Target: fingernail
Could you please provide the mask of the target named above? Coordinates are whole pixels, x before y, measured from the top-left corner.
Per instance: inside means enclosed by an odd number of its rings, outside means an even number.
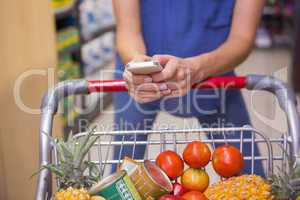
[[[167,90],[168,88],[166,84],[161,84],[160,86],[160,90]]]
[[[168,89],[163,91],[162,92],[163,95],[167,95],[171,93],[171,91],[172,90]]]
[[[148,77],[144,79],[144,82],[147,83],[151,83],[152,82],[152,78]]]

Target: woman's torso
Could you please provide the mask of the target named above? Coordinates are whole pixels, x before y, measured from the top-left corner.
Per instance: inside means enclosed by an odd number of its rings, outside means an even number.
[[[223,43],[227,39],[230,29],[234,3],[234,0],[141,0],[141,22],[145,44],[149,55],[160,53],[163,54],[170,54],[181,57],[186,57],[198,55],[215,49]]]
[[[147,55],[151,56],[157,54],[169,54],[180,57],[187,57],[199,55],[214,50],[227,40],[230,29],[234,4],[235,0],[140,0],[141,23],[143,36],[147,51]],[[217,107],[219,107],[220,99],[216,98],[211,99],[202,97],[206,95],[212,95],[214,91],[192,91],[182,98],[171,98],[163,101],[165,111],[170,111],[177,110],[178,107],[185,108],[180,111],[177,111],[172,114],[188,117],[199,115],[199,107],[208,110],[212,110]],[[117,54],[117,72],[115,76],[118,79],[122,78],[120,71],[124,71],[124,66]]]

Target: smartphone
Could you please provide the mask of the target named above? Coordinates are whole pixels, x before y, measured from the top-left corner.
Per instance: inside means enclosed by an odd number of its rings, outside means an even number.
[[[131,62],[126,65],[128,66],[126,66],[129,71],[135,74],[146,75],[155,73],[159,72],[163,70],[163,68],[160,64],[159,62],[153,61],[145,61],[143,62]]]

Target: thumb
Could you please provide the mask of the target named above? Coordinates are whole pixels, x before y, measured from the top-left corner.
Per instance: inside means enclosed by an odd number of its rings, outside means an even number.
[[[165,66],[168,62],[170,59],[174,58],[174,56],[170,55],[155,55],[151,58],[153,58],[153,60],[158,62],[163,66]]]

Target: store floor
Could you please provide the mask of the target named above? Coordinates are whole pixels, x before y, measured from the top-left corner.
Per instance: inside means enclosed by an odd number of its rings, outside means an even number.
[[[286,127],[284,115],[278,106],[277,102],[273,96],[265,92],[257,92],[243,91],[243,95],[246,101],[253,125],[256,128],[269,137],[280,137],[279,133],[286,131]],[[272,75],[286,81],[287,79],[287,69],[290,64],[290,52],[285,49],[270,49],[268,50],[255,50],[243,64],[238,68],[237,72],[239,75],[254,74],[263,74]],[[199,125],[197,119],[185,119],[172,116],[163,112],[160,112],[155,122],[155,127],[161,127],[159,123],[170,124],[175,128],[183,128],[198,127]],[[103,127],[106,126],[105,131],[107,131],[113,122],[113,106],[109,106],[106,111],[111,111],[98,117],[95,122]],[[216,176],[211,179],[213,183],[217,178]],[[263,145],[260,146],[261,151],[264,151]],[[158,153],[151,150],[154,155]],[[207,171],[211,170],[209,166]],[[275,151],[279,149],[275,147]]]

